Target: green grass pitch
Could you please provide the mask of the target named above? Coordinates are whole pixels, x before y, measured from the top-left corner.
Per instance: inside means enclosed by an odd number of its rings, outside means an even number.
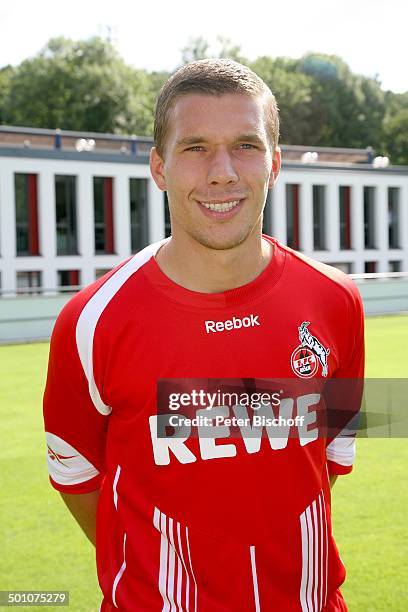
[[[0,507],[1,542],[0,555],[0,590],[70,590],[70,610],[77,612],[97,611],[101,600],[96,577],[94,551],[69,514],[58,494],[49,484],[46,467],[41,405],[48,352],[48,343],[0,347],[0,367],[1,441],[0,464],[1,484]],[[338,479],[333,491],[333,518],[335,537],[348,572],[343,592],[351,612],[405,612],[408,608],[408,537],[407,522],[408,500],[408,445],[406,439],[359,439],[356,464],[352,474]],[[367,377],[408,377],[408,316],[370,317],[366,322],[367,354]],[[44,609],[32,606],[31,611]]]

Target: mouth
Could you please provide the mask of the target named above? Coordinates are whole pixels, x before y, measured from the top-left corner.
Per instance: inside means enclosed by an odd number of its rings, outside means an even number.
[[[197,201],[200,205],[202,212],[208,216],[219,218],[229,218],[233,216],[241,207],[244,201],[244,197],[240,199],[231,200],[225,201]]]
[[[202,204],[206,208],[213,211],[222,212],[226,212],[231,210],[237,206],[239,204],[241,200],[231,200],[233,201],[216,203],[200,202],[201,206]]]

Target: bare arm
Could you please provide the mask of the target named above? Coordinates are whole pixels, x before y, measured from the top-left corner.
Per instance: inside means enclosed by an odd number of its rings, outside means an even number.
[[[330,475],[329,477],[330,483],[330,485],[331,489],[332,489],[336,481],[338,476],[336,475]]]
[[[83,494],[69,494],[60,492],[61,496],[68,508],[87,537],[95,546],[96,542],[96,512],[100,491],[96,490],[89,493]]]

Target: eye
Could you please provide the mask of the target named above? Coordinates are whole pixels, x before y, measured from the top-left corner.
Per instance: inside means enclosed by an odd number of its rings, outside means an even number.
[[[254,149],[257,147],[255,145],[248,143],[243,143],[239,145],[241,147],[239,148],[249,149],[247,150]]]
[[[187,148],[186,151],[201,151],[205,148],[199,145],[194,145],[194,146]]]

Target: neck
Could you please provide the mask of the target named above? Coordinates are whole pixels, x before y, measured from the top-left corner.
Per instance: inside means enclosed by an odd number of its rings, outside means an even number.
[[[256,278],[267,266],[273,256],[273,248],[270,242],[262,239],[259,231],[255,235],[251,234],[245,241],[236,247],[226,250],[218,250],[207,248],[188,236],[186,240],[180,241],[173,237],[159,250],[156,256],[157,263],[163,272],[174,282],[189,290],[207,293],[218,293],[247,284]]]

